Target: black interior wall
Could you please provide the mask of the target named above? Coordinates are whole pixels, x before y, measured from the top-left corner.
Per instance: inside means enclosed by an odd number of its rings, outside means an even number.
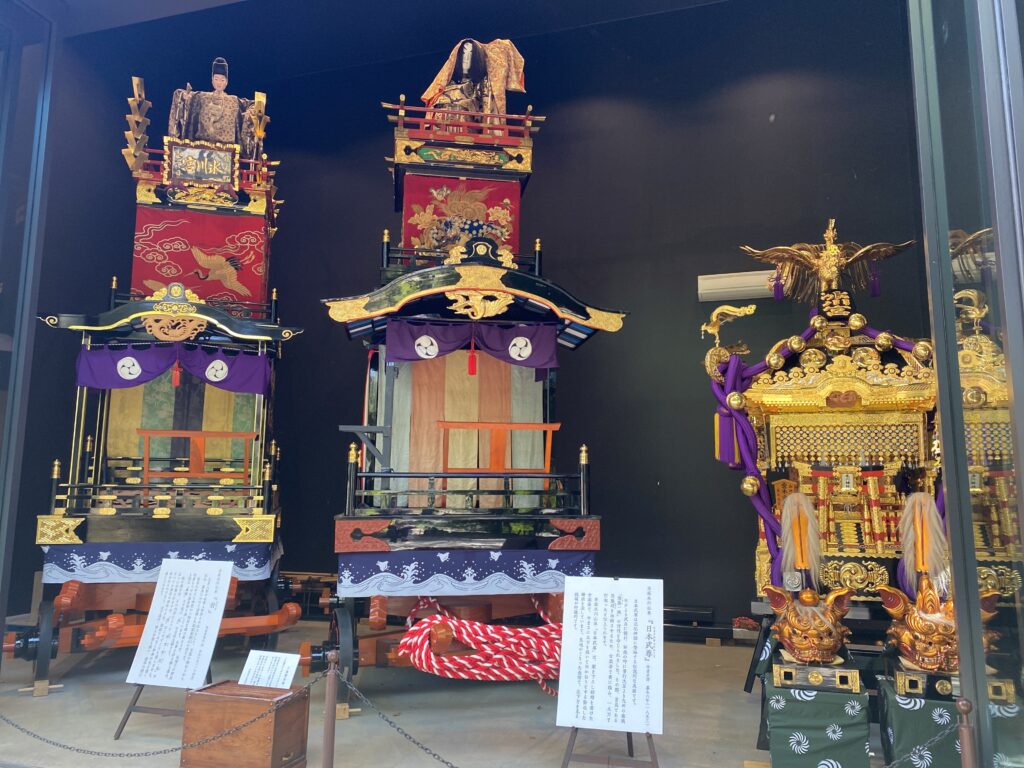
[[[899,241],[920,236],[907,31],[902,0],[862,3],[733,0],[715,5],[515,38],[526,59],[527,96],[510,96],[513,109],[532,105],[549,118],[537,139],[534,176],[523,200],[522,246],[543,238],[546,276],[592,304],[631,312],[620,334],[600,334],[578,352],[561,355],[556,463],[571,467],[582,441],[592,448],[594,506],[604,518],[603,574],[665,578],[667,602],[714,605],[721,621],[746,610],[751,594],[755,515],[738,488],[740,477],[712,460],[711,399],[701,361],[712,341],[700,339],[699,327],[714,306],[696,303],[696,275],[756,268],[737,248],[819,240],[829,216],[836,216],[842,239]],[[404,92],[413,101],[439,68],[454,39],[437,37],[432,53],[403,58],[403,40],[388,37],[389,29],[350,15],[337,31],[338,46],[354,36],[380,38],[381,60],[369,65],[288,77],[288,62],[279,62],[272,81],[253,82],[247,72],[267,70],[253,36],[261,3],[249,2],[200,14],[70,40],[65,53],[56,130],[62,182],[52,184],[41,310],[75,311],[102,307],[109,273],[128,279],[133,211],[132,186],[118,153],[130,74],[143,74],[154,109],[150,137],[160,137],[171,90],[189,80],[203,88],[212,56],[230,59],[233,93],[268,92],[268,152],[282,160],[279,196],[286,200],[273,246],[271,283],[280,289],[283,319],[307,330],[287,347],[277,375],[276,431],[281,446],[286,568],[331,570],[332,515],[341,507],[344,445],[335,425],[359,421],[366,352],[327,317],[319,299],[361,293],[374,286],[381,229],[400,229],[383,157],[390,152],[390,130],[378,105]],[[39,333],[28,465],[41,507],[46,501],[46,463],[67,450],[74,341],[50,331]],[[872,324],[910,334],[927,333],[921,250],[915,249],[883,267],[883,297],[859,301]],[[756,355],[804,326],[807,308],[764,300],[755,315],[726,327],[725,339],[747,341]],[[25,506],[19,528],[18,598],[38,556],[31,537],[38,509]],[[452,38],[493,33],[493,13],[469,7],[449,25]],[[280,34],[304,34],[300,22]]]

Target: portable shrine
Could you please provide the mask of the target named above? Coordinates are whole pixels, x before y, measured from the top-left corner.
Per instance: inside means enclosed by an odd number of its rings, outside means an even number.
[[[550,679],[556,677],[561,597],[565,575],[593,575],[601,523],[591,510],[588,495],[588,452],[584,445],[571,471],[555,471],[551,449],[560,429],[554,403],[558,351],[575,350],[599,331],[619,331],[625,314],[593,308],[543,277],[540,240],[529,253],[520,252],[520,197],[532,172],[533,140],[544,117],[506,113],[506,91],[523,91],[522,59],[509,41],[461,41],[423,98],[426,106],[383,103],[394,128],[395,209],[402,213],[402,238],[397,246],[383,233],[380,287],[362,296],[324,300],[330,316],[369,348],[364,423],[339,428],[360,438],[349,450],[346,507],[334,520],[339,572],[336,590],[322,602],[335,611],[329,642],[304,650],[313,667],[322,662],[324,651],[338,646],[350,674],[361,665],[409,665],[444,676],[481,679]],[[542,626],[501,627],[494,622],[541,614]],[[519,646],[516,652],[499,651],[494,643]],[[407,632],[400,622],[422,619]]]
[[[797,716],[805,725],[834,703],[836,720],[857,720],[857,735],[866,730],[866,688],[876,688],[889,707],[882,706],[887,755],[908,727],[898,712],[920,706],[892,706],[899,697],[927,697],[948,702],[955,692],[958,660],[941,482],[937,482],[939,455],[935,407],[937,398],[931,343],[872,328],[856,308],[850,292],[876,282],[876,264],[913,244],[839,242],[834,220],[829,221],[822,244],[798,244],[744,252],[775,265],[775,297],[817,301],[806,329],[775,344],[760,361],[747,365],[741,357],[749,351],[743,344],[721,345],[721,325],[754,312],[755,307],[719,306],[702,329],[716,338],[704,361],[717,404],[715,422],[716,458],[745,474],[739,486],[757,510],[760,536],[754,560],[757,593],[766,597],[776,616],[757,668],[766,675],[762,730],[779,735],[770,739],[773,759],[791,760],[793,744],[778,743]],[[984,333],[985,296],[968,289],[955,295],[961,318],[959,352],[970,456],[974,523],[983,621],[995,623],[998,603],[1019,600],[1021,565],[1012,476],[1006,471],[1009,446],[1005,367],[997,344]],[[851,600],[858,601],[872,618],[891,620],[883,657],[885,675],[853,658],[844,648],[851,631],[843,624]],[[1015,671],[996,667],[990,667],[989,694],[993,701],[1013,704]],[[867,765],[863,751],[851,742],[842,763]],[[985,634],[986,652],[995,646],[997,630]]]
[[[271,437],[273,373],[281,344],[302,331],[279,324],[276,292],[267,289],[270,240],[276,228],[275,166],[261,150],[266,126],[265,95],[243,100],[225,93],[227,63],[214,61],[214,92],[177,91],[163,148],[147,147],[148,109],[142,78],[133,78],[125,156],[136,186],[136,219],[131,276],[127,291],[113,279],[106,308],[94,314],[59,314],[41,318],[49,326],[81,335],[70,458],[53,464],[50,510],[37,516],[36,542],[43,549],[43,592],[37,628],[4,637],[4,652],[35,661],[36,693],[46,693],[50,659],[61,654],[137,645],[163,558],[232,560],[235,574],[220,635],[245,635],[271,643],[276,632],[298,621],[298,605],[278,605],[273,581],[279,556],[276,470],[280,452]]]

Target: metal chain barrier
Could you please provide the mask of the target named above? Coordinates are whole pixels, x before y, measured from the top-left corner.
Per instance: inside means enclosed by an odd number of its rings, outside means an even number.
[[[53,747],[84,755],[109,758],[139,758],[163,755],[203,746],[239,732],[272,714],[290,701],[292,697],[286,697],[255,717],[216,734],[194,742],[156,750],[132,752],[116,752],[93,750],[62,743],[39,734],[23,726],[0,713],[0,721],[29,737]],[[455,764],[447,760],[411,735],[381,710],[337,669],[333,668],[321,673],[300,690],[308,691],[319,681],[332,674],[336,675],[342,684],[386,724],[418,749],[447,768],[459,768]],[[928,749],[958,730],[958,724],[954,723],[936,734],[909,753],[885,765],[884,768],[896,768],[907,761],[916,759],[920,751]]]
[[[197,741],[157,750],[130,752],[117,752],[93,750],[62,743],[32,731],[0,713],[0,721],[29,737],[53,747],[76,753],[90,756],[112,758],[137,758],[157,756],[179,752],[183,750],[200,747],[237,733],[272,714],[294,698],[290,696],[277,702],[257,716],[216,734]],[[306,691],[329,674],[331,669],[320,674],[300,690]]]
[[[346,679],[339,670],[338,675],[340,680],[363,704],[369,708],[390,727],[408,741],[430,757],[448,768],[459,768],[454,764],[447,760],[413,737],[392,719],[384,713],[359,690],[356,686]]]
[[[909,753],[885,765],[884,768],[894,768],[909,760],[916,760],[920,761],[920,751],[928,749],[958,730],[959,724],[955,722],[954,723],[936,734],[922,744],[917,746]]]

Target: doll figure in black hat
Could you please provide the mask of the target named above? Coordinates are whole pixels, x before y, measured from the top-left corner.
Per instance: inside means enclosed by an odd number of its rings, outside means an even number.
[[[228,77],[228,62],[220,56],[212,61],[211,79],[212,91],[193,91],[190,83],[183,89],[177,89],[172,98],[168,129],[168,136],[186,139],[240,145],[244,156],[252,157],[256,146],[252,121],[245,118],[253,102],[249,99],[240,98],[227,93]]]

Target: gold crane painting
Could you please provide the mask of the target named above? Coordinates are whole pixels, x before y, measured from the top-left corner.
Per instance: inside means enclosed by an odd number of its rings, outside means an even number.
[[[205,277],[200,270],[195,270],[193,274],[201,280],[211,280],[220,282],[225,288],[242,296],[251,296],[251,291],[238,279],[238,273],[240,266],[237,259],[233,257],[226,257],[216,254],[209,254],[194,246],[191,249],[197,264],[203,269],[207,270]]]
[[[829,219],[822,244],[797,243],[789,246],[778,246],[762,250],[747,246],[741,247],[744,252],[756,259],[774,265],[777,271],[776,280],[782,282],[785,297],[799,301],[813,301],[822,293],[844,289],[862,289],[868,285],[870,277],[870,263],[891,257],[915,244],[913,240],[898,244],[888,243],[877,243],[865,246],[852,242],[837,243],[836,219]]]

